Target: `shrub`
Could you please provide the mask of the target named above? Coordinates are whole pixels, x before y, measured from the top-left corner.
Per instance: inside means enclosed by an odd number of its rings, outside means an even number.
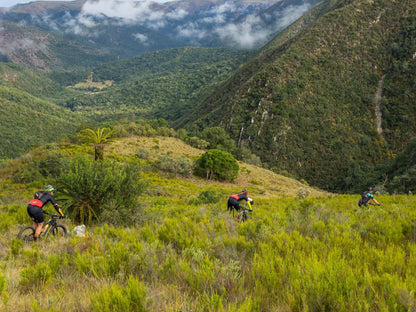
[[[145,305],[146,301],[146,293],[143,284],[133,277],[129,276],[126,287],[122,287],[117,284],[113,285],[109,288],[105,289],[93,297],[91,301],[92,311],[107,312],[115,312],[136,311],[134,312],[146,311]]]
[[[144,148],[139,148],[137,152],[137,156],[141,159],[147,160],[148,159],[152,156],[151,150],[150,152],[148,149]]]
[[[209,145],[209,143],[207,141],[203,140],[198,137],[191,137],[189,140],[189,144],[193,147],[201,149],[206,149]]]
[[[38,290],[40,290],[49,282],[54,279],[54,273],[47,263],[41,263],[34,266],[30,266],[23,270],[21,272],[22,279],[19,281],[20,285],[27,287],[34,287]]]
[[[197,198],[194,198],[190,200],[190,204],[210,204],[217,203],[223,196],[223,194],[214,190],[207,190],[200,193]]]
[[[297,194],[297,198],[299,199],[303,199],[307,198],[310,194],[311,193],[310,189],[302,187],[301,186],[298,190]]]
[[[196,174],[203,177],[206,177],[208,180],[213,179],[221,181],[233,181],[237,177],[239,169],[238,163],[234,157],[230,154],[219,150],[214,149],[208,151],[201,156],[197,161],[196,168]]]
[[[69,166],[68,172],[64,173],[57,181],[58,186],[63,194],[57,198],[63,202],[63,208],[71,214],[72,219],[76,222],[90,222],[96,220],[106,221],[113,224],[123,223],[128,224],[135,221],[131,217],[133,210],[139,208],[137,197],[144,189],[144,183],[140,182],[141,174],[140,168],[137,164],[129,163],[120,163],[108,161],[96,162],[84,157],[76,157]]]
[[[168,155],[158,155],[158,159],[156,163],[157,168],[163,171],[181,175],[185,176],[189,176],[191,174],[192,170],[192,163],[187,159],[183,157],[181,157],[175,158]]]

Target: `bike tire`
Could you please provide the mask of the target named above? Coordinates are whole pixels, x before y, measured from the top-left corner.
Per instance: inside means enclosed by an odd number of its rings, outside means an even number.
[[[52,229],[51,230],[52,235],[56,237],[66,237],[67,233],[67,230],[65,226],[60,224],[57,225]]]
[[[17,236],[18,240],[22,240],[27,244],[35,241],[35,230],[33,226],[26,226],[20,230]]]

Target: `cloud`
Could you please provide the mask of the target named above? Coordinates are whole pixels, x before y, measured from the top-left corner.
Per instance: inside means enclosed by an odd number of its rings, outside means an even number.
[[[65,16],[67,30],[77,34],[92,37],[96,37],[104,31],[100,26],[105,25],[109,26],[130,25],[138,25],[155,30],[164,29],[167,35],[173,36],[193,42],[197,45],[205,40],[218,38],[226,44],[248,49],[260,46],[270,40],[274,34],[288,26],[310,9],[311,5],[307,3],[298,6],[294,5],[287,7],[282,11],[260,16],[256,13],[246,16],[246,8],[231,0],[215,6],[204,12],[198,12],[198,19],[190,18],[189,13],[183,9],[176,7],[163,5],[167,0],[88,0],[83,6],[80,14],[72,17],[69,12]],[[151,43],[151,38],[145,38],[143,33],[131,34],[135,39],[143,43]],[[43,17],[43,22],[47,23],[48,17]],[[58,25],[50,25],[55,29]],[[275,0],[276,4],[281,0]]]
[[[162,3],[167,1],[143,0],[145,1],[127,1],[105,0],[89,0],[82,6],[81,16],[88,17],[107,17],[119,20],[124,23],[129,24],[137,23],[140,24],[148,24],[152,25],[152,23],[158,27],[165,25],[165,20],[170,19],[182,19],[187,13],[183,10],[169,11],[163,10],[155,5],[156,2]],[[80,20],[80,24],[84,21]]]
[[[39,44],[39,42],[35,42],[34,40],[27,38],[16,39],[11,42],[2,38],[0,38],[0,53],[6,55],[13,52],[17,50],[26,50],[26,49],[34,51],[39,51],[45,49],[45,45],[43,44]]]
[[[133,34],[133,37],[137,40],[144,45],[149,45],[150,43],[150,41],[147,35],[139,33],[135,33],[137,34]]]
[[[241,48],[250,49],[265,43],[277,32],[287,27],[299,18],[310,9],[311,5],[306,3],[299,6],[290,6],[273,16],[269,15],[261,18],[257,15],[250,15],[245,18],[244,21],[237,23],[231,23],[219,26],[215,28],[215,31],[222,40],[232,43]]]

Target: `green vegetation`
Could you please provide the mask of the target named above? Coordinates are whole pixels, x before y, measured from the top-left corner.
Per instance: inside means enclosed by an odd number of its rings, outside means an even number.
[[[79,138],[81,142],[92,143],[94,147],[94,154],[95,160],[103,160],[104,156],[104,149],[105,145],[111,141],[111,137],[115,134],[115,131],[108,128],[99,128],[95,130],[87,128],[80,131]]]
[[[137,196],[143,191],[144,183],[140,181],[140,166],[136,163],[120,163],[112,161],[107,161],[97,162],[84,157],[77,157],[71,161],[57,180],[56,184],[62,195],[57,197],[62,203],[62,208],[70,214],[74,222],[83,223],[90,223],[98,220],[112,224],[127,224],[135,221],[131,215],[140,211],[140,206],[137,200]]]
[[[239,145],[255,152],[268,167],[278,172],[286,172],[326,190],[344,192],[358,192],[369,185],[381,184],[385,181],[386,168],[394,155],[404,150],[406,145],[416,134],[414,95],[414,83],[416,40],[415,6],[413,1],[324,1],[314,10],[280,34],[265,47],[258,56],[248,62],[223,84],[204,96],[192,112],[175,123],[179,127],[202,130],[208,127],[222,126]],[[378,130],[377,121],[382,125]]]
[[[46,143],[54,142],[66,135],[74,134],[76,130],[85,119],[72,113],[68,110],[51,103],[32,96],[30,94],[11,88],[0,86],[0,157],[15,157],[20,155],[27,151],[31,146],[40,146]]]
[[[169,49],[88,68],[85,63],[79,63],[82,69],[69,72],[58,71],[41,75],[15,64],[0,64],[1,137],[0,148],[2,158],[20,156],[32,146],[55,141],[62,136],[72,137],[78,128],[96,128],[100,121],[131,120],[131,127],[122,131],[137,135],[148,135],[157,128],[160,135],[163,127],[137,123],[136,116],[162,119],[167,123],[163,135],[179,136],[195,147],[229,152],[238,160],[261,166],[286,176],[293,177],[329,191],[355,193],[371,185],[383,192],[414,193],[414,162],[405,156],[412,148],[416,132],[416,113],[414,103],[414,76],[416,61],[415,9],[412,1],[353,1],[329,0],[323,2],[280,34],[259,51],[245,52],[219,48],[213,49],[188,47]],[[170,155],[159,156],[159,165],[174,174],[186,175],[190,164]],[[168,123],[178,129],[175,134],[167,127]],[[82,43],[73,41],[66,43],[75,47]],[[11,23],[5,27],[20,27]]]
[[[221,48],[203,48],[187,47],[159,51],[116,62],[111,62],[89,70],[66,73],[55,72],[48,75],[55,81],[59,82],[62,87],[70,87],[85,81],[103,83],[110,81],[115,82],[101,90],[94,88],[95,92],[78,92],[77,96],[72,96],[67,99],[64,105],[72,110],[101,119],[108,119],[116,116],[139,113],[149,118],[160,117],[170,120],[176,119],[189,110],[203,89],[211,87],[228,78],[234,70],[248,58],[249,53]]]
[[[416,231],[416,197],[408,195],[395,196],[376,195],[382,207],[358,208],[359,195],[330,195],[243,163],[235,183],[224,183],[171,175],[155,166],[160,153],[174,157],[194,158],[204,152],[191,148],[187,150],[183,142],[173,138],[128,136],[109,143],[109,154],[103,162],[95,162],[89,148],[75,144],[57,144],[54,148],[33,150],[28,156],[12,161],[1,169],[0,209],[2,216],[0,223],[0,310],[5,311],[244,311],[392,311],[410,311],[416,308]],[[72,187],[73,200],[86,201],[86,196],[99,204],[95,209],[107,208],[106,218],[88,224],[86,237],[77,237],[72,230],[78,221],[74,213],[71,219],[62,220],[70,230],[68,238],[50,239],[27,247],[15,239],[18,228],[30,222],[25,206],[35,190],[46,181],[42,178],[28,183],[13,183],[13,176],[26,167],[38,168],[42,177],[59,182],[58,195]],[[253,218],[242,224],[237,223],[226,211],[227,196],[245,185],[255,201]],[[45,163],[63,168],[50,174],[38,166]],[[141,160],[135,155],[138,148],[147,148],[147,158]],[[274,188],[282,182],[291,189],[276,192]],[[269,181],[265,180],[268,174],[273,176]],[[64,211],[69,216],[74,211]]]
[[[205,176],[208,180],[212,179],[222,181],[232,181],[238,176],[239,166],[235,158],[234,159],[230,153],[224,152],[220,150],[212,149],[203,154],[198,160],[196,166],[196,173],[203,177]]]

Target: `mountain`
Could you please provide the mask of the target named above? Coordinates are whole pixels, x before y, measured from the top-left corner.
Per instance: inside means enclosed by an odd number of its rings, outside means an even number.
[[[78,0],[65,2],[49,2],[39,1],[16,6],[0,14],[0,54],[2,59],[22,64],[38,71],[63,70],[67,71],[122,58],[128,58],[141,54],[163,49],[188,46],[215,47],[231,47],[247,49],[259,47],[268,41],[277,32],[281,30],[310,9],[318,0],[270,0],[266,1],[244,0],[227,1],[223,0],[189,1],[174,1],[163,4],[159,4],[148,1],[109,1],[105,0],[95,1]],[[270,7],[278,1],[279,6]]]
[[[213,88],[230,77],[237,68],[251,57],[251,53],[224,48],[212,48],[187,47],[162,50],[114,62],[107,63],[88,70],[65,73],[52,73],[47,76],[67,90],[72,90],[73,94],[67,95],[63,105],[69,108],[73,111],[88,115],[95,119],[104,120],[111,120],[118,116],[127,115],[145,116],[149,118],[164,118],[168,120],[173,120],[179,118],[192,107],[192,100],[199,97],[200,93],[207,89]]]
[[[286,29],[264,47],[258,57],[250,61],[224,84],[205,96],[194,110],[175,124],[179,127],[185,126],[191,129],[203,129],[207,127],[220,126],[226,129],[240,146],[247,146],[258,153],[262,160],[280,172],[289,172],[327,190],[359,190],[376,181],[382,183],[384,179],[379,168],[389,162],[392,156],[403,150],[407,143],[416,134],[416,122],[414,76],[416,68],[416,1],[341,1],[325,1]]]
[[[66,135],[72,135],[82,122],[83,119],[67,110],[52,103],[38,99],[26,93],[0,86],[0,129],[1,133],[0,150],[0,157],[17,157],[27,151],[30,147],[43,145],[47,143],[54,142],[62,138]]]
[[[26,68],[20,65],[8,63],[4,64],[0,63],[0,158],[6,157],[11,158],[17,157],[28,151],[33,146],[37,146],[56,141],[67,135],[73,135],[80,125],[89,123],[87,119],[74,113],[67,109],[60,106],[55,103],[64,93],[68,94],[68,92],[63,90],[57,83]]]

